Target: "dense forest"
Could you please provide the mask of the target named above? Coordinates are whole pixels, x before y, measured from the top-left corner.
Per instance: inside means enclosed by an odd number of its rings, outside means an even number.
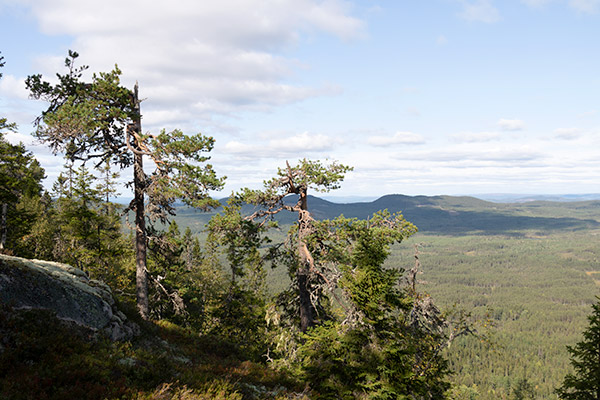
[[[582,379],[590,373],[577,358],[589,359],[595,338],[587,334],[598,324],[596,301],[599,248],[588,239],[599,232],[593,205],[559,215],[547,204],[532,210],[484,210],[478,199],[420,198],[399,206],[389,198],[345,208],[326,205],[310,195],[338,189],[351,166],[305,159],[293,164],[285,161],[261,189],[243,189],[219,203],[208,194],[223,187],[224,179],[209,165],[214,139],[201,134],[187,135],[179,130],[143,133],[138,89],[121,86],[119,68],[82,80],[86,66],[77,66],[77,52],[68,52],[65,75],[59,73],[57,83],[46,82],[40,74],[28,77],[27,86],[33,98],[45,101],[47,108],[36,120],[35,136],[64,158],[64,169],[48,192],[43,188],[44,170],[23,144],[10,144],[4,136],[18,127],[0,117],[0,253],[66,263],[109,285],[125,314],[143,327],[140,337],[122,343],[74,333],[46,312],[18,312],[2,304],[0,324],[17,327],[0,346],[0,390],[3,398],[68,398],[205,399],[209,398],[422,399],[507,399],[588,398],[600,384]],[[132,171],[130,204],[114,204],[119,173]],[[586,330],[586,314],[593,313]]]

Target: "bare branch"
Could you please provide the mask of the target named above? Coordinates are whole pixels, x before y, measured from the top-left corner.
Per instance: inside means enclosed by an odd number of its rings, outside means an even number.
[[[130,135],[130,130],[131,124],[129,124],[126,129],[126,144],[129,150],[135,154],[140,155],[148,155],[152,154],[148,151],[141,151],[136,149],[131,145],[130,141],[131,133]],[[136,141],[139,146],[140,143],[137,139]]]

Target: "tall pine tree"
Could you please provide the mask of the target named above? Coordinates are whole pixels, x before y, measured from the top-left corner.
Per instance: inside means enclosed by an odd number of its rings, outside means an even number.
[[[188,136],[179,130],[163,131],[159,135],[144,134],[142,130],[140,104],[137,85],[131,90],[121,85],[120,80],[121,71],[116,67],[112,71],[93,75],[91,82],[83,82],[82,77],[87,67],[76,67],[75,61],[78,56],[76,52],[70,51],[65,63],[68,70],[64,75],[58,74],[58,83],[54,85],[44,80],[40,74],[27,77],[26,84],[33,98],[48,101],[48,107],[36,120],[36,136],[50,145],[54,152],[64,152],[68,160],[94,161],[97,168],[109,161],[116,166],[133,169],[133,199],[129,208],[135,212],[136,254],[136,293],[138,309],[143,319],[149,316],[148,294],[147,241],[146,219],[165,221],[174,213],[173,203],[178,199],[194,207],[206,208],[216,204],[208,195],[208,191],[221,189],[224,178],[218,178],[211,165],[205,163],[211,158],[204,154],[213,150],[214,139],[200,134]],[[144,159],[150,159],[155,166],[154,172],[148,176],[144,169]]]

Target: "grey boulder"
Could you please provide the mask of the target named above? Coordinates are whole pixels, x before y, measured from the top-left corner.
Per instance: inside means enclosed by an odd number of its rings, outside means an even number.
[[[128,320],[124,314],[118,310],[110,288],[102,282],[89,279],[85,272],[61,263],[37,260],[32,260],[0,254],[0,301],[16,309],[48,309],[54,311],[59,319],[70,321],[106,335],[112,340],[127,340],[139,335],[140,329],[138,325]]]

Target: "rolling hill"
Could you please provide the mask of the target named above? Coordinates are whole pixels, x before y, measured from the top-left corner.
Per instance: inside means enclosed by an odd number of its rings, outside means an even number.
[[[467,196],[458,197],[452,196],[410,196],[391,194],[370,202],[344,203],[335,203],[313,196],[309,196],[308,203],[310,211],[316,219],[331,219],[343,214],[346,217],[363,219],[380,210],[386,209],[393,213],[401,212],[405,217],[419,228],[420,232],[453,235],[469,233],[492,234],[509,234],[525,230],[553,231],[566,230],[570,231],[600,227],[600,200],[574,202],[535,201],[524,203],[494,203]],[[178,207],[176,220],[180,226],[190,226],[194,232],[199,232],[216,211],[204,213],[183,206]],[[276,217],[280,223],[286,225],[294,222],[295,216],[291,213],[284,212]],[[252,206],[246,205],[242,211],[248,215],[255,210]],[[285,202],[292,203],[296,200],[290,195]],[[222,204],[226,204],[226,199],[222,199]]]

